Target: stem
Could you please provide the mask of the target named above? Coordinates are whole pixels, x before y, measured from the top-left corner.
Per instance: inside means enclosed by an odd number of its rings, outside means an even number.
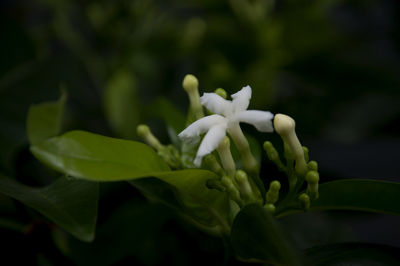
[[[225,137],[221,142],[218,147],[217,149],[222,165],[228,176],[232,178],[232,180],[233,180],[236,170],[235,162],[234,161],[231,153],[230,146],[230,142],[228,137]]]
[[[201,105],[200,100],[199,92],[197,90],[187,94],[189,95],[190,105],[192,109],[193,115],[194,113],[195,120],[197,120],[203,117],[204,117],[204,115],[203,110]]]
[[[231,136],[241,155],[244,169],[250,176],[258,176],[259,168],[258,163],[252,154],[250,148],[249,144],[241,129],[239,125],[239,123],[235,123],[228,129],[229,133]]]
[[[249,144],[240,127],[238,121],[229,127],[228,132],[232,138],[241,155],[242,159],[243,167],[246,173],[251,177],[249,180],[251,186],[254,192],[258,191],[260,195],[262,200],[265,200],[265,193],[266,193],[264,185],[259,176],[259,166],[257,161],[251,152]]]

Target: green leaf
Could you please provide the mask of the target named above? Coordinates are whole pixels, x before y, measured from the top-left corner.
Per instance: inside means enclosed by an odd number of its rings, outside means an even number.
[[[52,102],[47,102],[39,104],[33,105],[29,108],[27,120],[27,132],[28,138],[31,144],[36,144],[49,138],[54,137],[60,134],[62,123],[62,119],[65,102],[67,97],[65,92],[63,92],[59,100]]]
[[[307,258],[307,265],[322,266],[360,265],[366,266],[387,265],[385,266],[394,265],[399,265],[400,255],[399,257],[400,249],[398,248],[375,244],[353,243],[343,243],[339,244],[335,244],[316,247],[306,250],[305,254]]]
[[[286,239],[277,223],[276,219],[260,205],[256,204],[248,205],[237,215],[232,227],[231,238],[232,246],[238,256],[244,260],[253,261],[266,262],[274,264],[291,265],[300,265],[300,259],[296,251],[291,246]]]
[[[139,105],[136,86],[132,74],[122,68],[114,74],[108,82],[104,92],[103,99],[106,115],[112,129],[120,136],[126,138],[133,138],[136,134],[136,129],[139,119]]]
[[[177,171],[171,171],[164,161],[159,157],[153,149],[146,145],[138,142],[116,139],[81,131],[71,131],[61,136],[53,138],[31,147],[32,153],[45,164],[65,174],[93,181],[109,181],[132,180],[143,178],[155,177],[171,185],[179,191],[178,198],[182,201],[184,208],[190,210],[189,213],[201,222],[209,226],[224,223],[229,212],[227,194],[207,188],[206,184],[209,179],[219,178],[215,174],[209,171],[197,169],[189,169]],[[141,189],[149,192],[155,189],[150,185]],[[154,197],[158,196],[151,192]]]
[[[396,215],[400,215],[400,183],[384,181],[360,179],[350,179],[348,180],[339,180],[325,183],[320,185],[319,190],[319,199],[312,202],[311,209],[316,210],[353,210],[373,212],[384,213]]]
[[[28,206],[33,208],[82,241],[92,241],[94,238],[97,216],[98,198],[99,188],[98,183],[79,180],[70,180],[63,177],[59,178],[52,184],[46,187],[40,188],[34,188],[26,186],[10,178],[4,176],[0,174],[0,192],[23,203]]]
[[[49,139],[31,147],[32,154],[45,164],[63,173],[79,178],[95,181],[115,181],[132,179],[146,176],[150,176],[156,173],[169,171],[167,164],[158,156],[154,150],[145,144],[133,141],[111,138],[83,131],[71,131],[61,136]]]
[[[148,198],[154,201],[163,203],[171,207],[191,219],[190,222],[195,222],[200,227],[204,226],[211,233],[220,230],[222,225],[226,231],[229,225],[230,205],[226,194],[216,190],[210,189],[206,187],[207,180],[212,179],[214,174],[208,171],[195,169],[190,169],[186,170],[166,172],[155,175],[154,176],[167,184],[150,179],[143,179],[130,181],[131,184],[137,188]]]

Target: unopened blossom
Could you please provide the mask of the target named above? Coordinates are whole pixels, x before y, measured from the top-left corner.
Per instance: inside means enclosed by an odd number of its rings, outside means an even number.
[[[251,97],[252,91],[250,86],[246,86],[236,93],[231,95],[232,101],[223,98],[215,93],[204,93],[200,100],[202,105],[215,114],[204,117],[194,122],[179,134],[180,138],[187,141],[198,139],[201,134],[206,133],[198,149],[194,163],[199,168],[201,165],[202,158],[215,150],[226,135],[226,133],[237,128],[240,122],[251,124],[258,130],[262,132],[272,132],[273,130],[272,122],[273,114],[267,111],[251,110],[247,110]]]

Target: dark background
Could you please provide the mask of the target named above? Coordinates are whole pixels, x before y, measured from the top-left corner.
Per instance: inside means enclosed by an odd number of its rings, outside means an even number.
[[[250,108],[288,114],[296,119],[298,136],[303,144],[309,147],[311,158],[319,162],[321,182],[345,178],[373,178],[399,182],[400,119],[400,2],[395,0],[363,0],[357,1],[323,0],[249,1],[241,0],[219,1],[189,1],[179,0],[93,1],[63,0],[3,1],[0,5],[0,171],[28,185],[41,186],[51,183],[54,174],[44,169],[31,155],[25,129],[26,114],[30,105],[59,98],[61,86],[68,91],[68,111],[66,115],[66,129],[80,129],[121,138],[136,139],[135,128],[138,123],[149,123],[155,133],[164,143],[169,142],[165,124],[160,117],[155,117],[160,98],[169,100],[182,113],[186,112],[188,100],[180,84],[185,74],[192,73],[199,78],[201,91],[213,91],[220,86],[232,94],[245,85],[251,85],[254,93]],[[0,252],[16,261],[27,261],[39,265],[68,265],[72,264],[101,265],[134,263],[147,265],[165,263],[177,265],[200,264],[204,262],[220,264],[224,261],[224,246],[220,240],[208,236],[187,225],[166,207],[150,203],[126,183],[101,184],[97,237],[93,244],[80,243],[32,210],[4,196],[0,196],[0,216],[18,220],[29,228],[22,232],[1,228],[1,243],[8,248]],[[303,214],[284,219],[283,223],[290,227],[294,221],[301,221],[309,227],[308,235],[313,243],[323,243],[334,234],[338,242],[352,240],[400,246],[399,217],[349,212],[329,212],[322,214]],[[117,86],[122,83],[129,88],[117,102],[117,116],[110,106]],[[252,127],[243,127],[261,142],[268,139],[279,144],[278,136],[258,134]],[[263,174],[276,175],[276,169],[264,159]],[[315,235],[318,227],[328,235]],[[303,248],[309,245],[303,236]]]

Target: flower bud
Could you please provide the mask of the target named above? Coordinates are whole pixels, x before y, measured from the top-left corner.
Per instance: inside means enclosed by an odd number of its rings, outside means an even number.
[[[308,164],[308,168],[309,170],[318,171],[318,163],[315,161],[310,161]]]
[[[303,148],[300,143],[295,132],[295,121],[290,117],[286,115],[280,114],[276,114],[274,120],[274,126],[276,131],[282,138],[285,145],[294,157],[296,163],[295,166],[296,173],[300,175],[305,175],[307,171],[307,167]]]
[[[137,134],[140,138],[144,138],[148,135],[150,134],[150,130],[148,126],[143,124],[141,124],[137,126]]]
[[[263,147],[266,152],[268,158],[277,166],[280,171],[285,171],[285,167],[283,164],[277,151],[273,145],[270,141],[265,141],[263,145]]]
[[[317,184],[319,181],[319,176],[318,172],[314,171],[309,171],[306,175],[305,180],[306,178],[306,181],[310,184]]]
[[[314,171],[309,171],[306,175],[306,177],[305,178],[308,184],[307,187],[307,193],[310,197],[312,200],[317,199],[319,196],[318,188],[319,176],[318,172]]]
[[[213,92],[225,99],[227,98],[227,93],[224,89],[220,88],[218,88]]]
[[[185,77],[182,84],[184,89],[187,93],[190,101],[190,109],[192,114],[193,115],[188,118],[190,123],[199,119],[203,117],[204,115],[203,109],[200,100],[199,92],[198,89],[199,83],[197,79],[194,75],[189,74],[185,76]]]
[[[253,196],[253,192],[247,176],[246,172],[242,171],[243,170],[238,170],[235,175],[235,179],[238,184],[241,196],[246,201],[251,200]]]
[[[269,189],[266,195],[266,202],[269,203],[274,204],[278,201],[279,197],[279,191],[281,187],[281,185],[279,181],[275,180],[270,183]]]
[[[147,125],[141,124],[137,126],[137,133],[139,137],[143,139],[146,143],[158,151],[161,151],[164,147],[159,141],[152,133],[150,129]]]
[[[299,197],[299,199],[301,206],[305,211],[308,210],[309,210],[310,206],[310,198],[306,193],[302,193]]]
[[[188,74],[184,77],[183,84],[182,82],[183,87],[187,93],[191,93],[198,90],[198,86],[199,84],[198,80],[194,75]]]
[[[292,134],[295,128],[295,121],[290,117],[286,115],[282,114],[276,114],[274,118],[274,128],[277,133],[282,136],[283,135],[287,136]]]

